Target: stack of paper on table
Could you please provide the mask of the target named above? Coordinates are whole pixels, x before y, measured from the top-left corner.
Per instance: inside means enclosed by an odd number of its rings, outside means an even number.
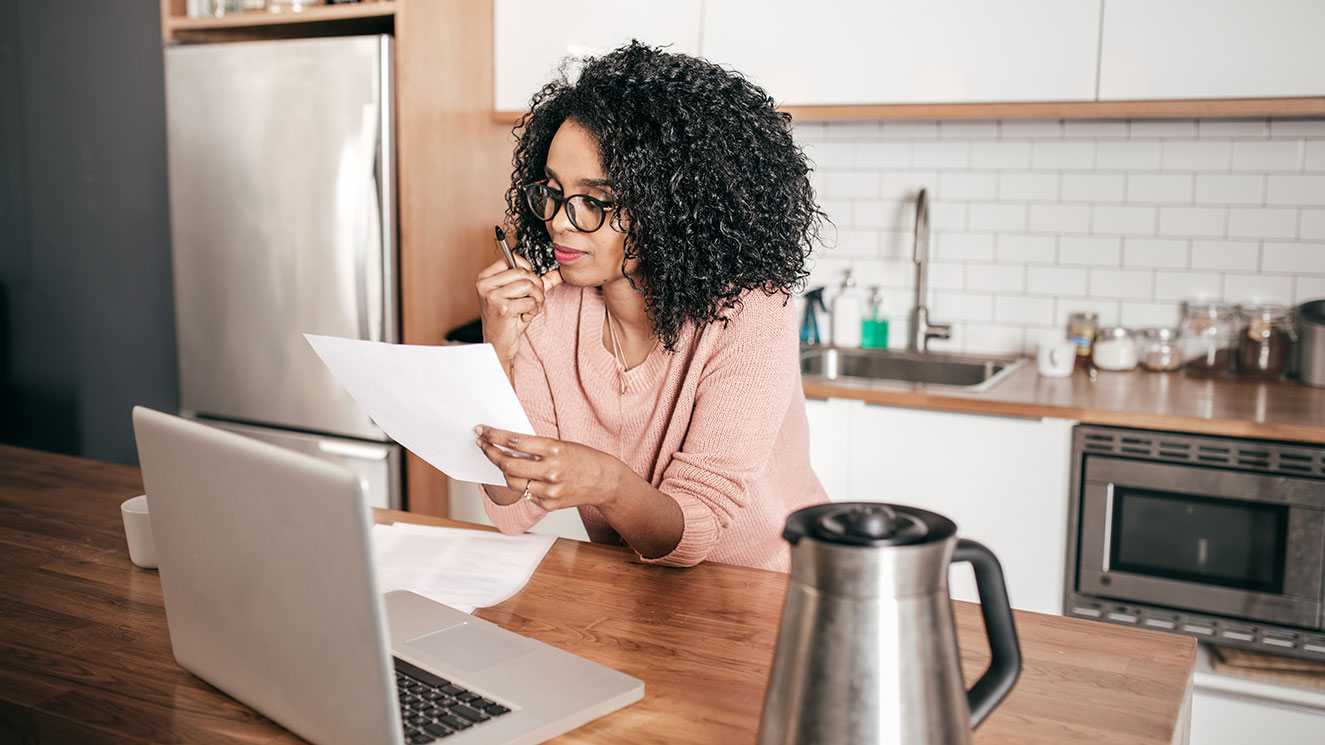
[[[555,540],[553,536],[529,534],[511,536],[485,531],[395,523],[373,526],[374,558],[379,591],[383,593],[399,589],[410,590],[467,613],[472,613],[475,608],[495,605],[510,597],[523,588]]]

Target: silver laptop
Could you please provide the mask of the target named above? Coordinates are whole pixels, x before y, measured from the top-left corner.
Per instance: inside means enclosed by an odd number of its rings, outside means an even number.
[[[355,475],[338,465],[138,406],[133,421],[153,530],[173,652],[182,667],[316,745],[383,743],[539,743],[642,698],[643,682],[404,590],[379,596],[373,570],[370,533],[372,518]]]

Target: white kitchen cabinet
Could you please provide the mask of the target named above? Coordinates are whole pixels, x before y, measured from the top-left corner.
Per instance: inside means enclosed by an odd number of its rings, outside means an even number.
[[[933,0],[919,3],[891,0],[708,0],[704,10],[702,54],[710,60],[735,67],[765,88],[780,106],[814,105],[1044,101],[1088,101],[1095,97],[1100,0]]]
[[[817,474],[833,501],[882,501],[916,506],[943,514],[956,522],[960,536],[984,543],[1001,559],[1013,607],[1061,615],[1070,468],[1072,421],[991,416],[872,405],[852,400],[811,401],[811,457]],[[971,567],[959,564],[950,573],[950,589],[955,599],[977,600]],[[830,447],[843,449],[840,454],[822,452]]]
[[[1325,743],[1325,711],[1207,690],[1198,686],[1194,691],[1190,745],[1246,745],[1250,743]]]
[[[652,45],[670,45],[672,51],[694,54],[699,53],[701,0],[629,0],[614,3],[586,0],[561,0],[557,2],[536,2],[532,0],[494,0],[494,63],[495,108],[499,111],[523,111],[527,109],[532,95],[551,79],[564,58],[604,53],[627,43],[633,38]]]
[[[1325,95],[1325,45],[1320,42],[1325,29],[1325,3],[1309,0],[1258,3],[1239,0],[1104,0],[1099,96],[1101,100],[1300,97]]]

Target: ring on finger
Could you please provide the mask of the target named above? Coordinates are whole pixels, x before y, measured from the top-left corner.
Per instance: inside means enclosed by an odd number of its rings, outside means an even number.
[[[527,480],[526,485],[523,491],[522,496],[523,501],[532,501],[532,496],[530,492],[530,487],[532,483],[532,480]]]

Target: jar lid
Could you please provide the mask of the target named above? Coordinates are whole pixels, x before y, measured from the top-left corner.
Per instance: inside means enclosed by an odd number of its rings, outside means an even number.
[[[1098,314],[1094,312],[1081,311],[1083,312],[1074,312],[1069,315],[1069,321],[1098,321]]]
[[[1163,341],[1168,341],[1177,339],[1179,334],[1178,329],[1171,327],[1149,327],[1141,330],[1140,333],[1147,339]]]
[[[1131,331],[1125,327],[1119,326],[1109,326],[1101,328],[1097,333],[1096,338],[1097,342],[1102,339],[1129,339],[1132,335]]]
[[[1288,320],[1290,310],[1287,306],[1265,303],[1267,304],[1248,304],[1239,307],[1239,316],[1245,320],[1253,320],[1258,319],[1268,322],[1279,322]]]
[[[1187,316],[1205,316],[1213,318],[1222,317],[1231,317],[1237,310],[1237,305],[1220,300],[1196,299],[1190,299],[1182,301],[1182,313]]]

